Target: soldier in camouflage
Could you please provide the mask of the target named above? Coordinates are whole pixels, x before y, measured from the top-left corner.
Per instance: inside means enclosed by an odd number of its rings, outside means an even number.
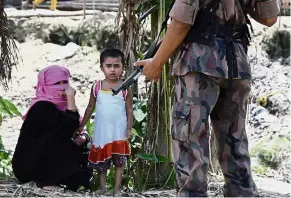
[[[149,80],[158,81],[161,75],[163,65],[172,54],[176,51],[176,60],[173,66],[172,73],[175,77],[173,110],[172,119],[172,134],[173,156],[179,189],[178,196],[195,197],[207,196],[207,174],[210,161],[209,156],[209,116],[217,142],[218,157],[225,179],[224,196],[258,196],[257,188],[252,178],[247,136],[245,127],[247,102],[251,87],[251,70],[247,54],[247,46],[249,42],[249,34],[247,26],[248,20],[247,14],[260,23],[270,27],[276,22],[279,11],[279,0],[176,0],[170,12],[171,22],[161,45],[153,58],[136,62],[136,66],[144,65],[144,73]]]

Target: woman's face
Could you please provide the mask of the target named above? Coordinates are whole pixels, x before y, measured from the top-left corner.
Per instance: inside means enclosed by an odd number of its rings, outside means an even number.
[[[69,85],[69,82],[66,80],[61,80],[63,81],[58,81],[58,82],[53,84],[53,85],[47,87],[47,91],[49,91],[51,95],[53,95],[55,97],[64,97],[63,94],[63,93]]]

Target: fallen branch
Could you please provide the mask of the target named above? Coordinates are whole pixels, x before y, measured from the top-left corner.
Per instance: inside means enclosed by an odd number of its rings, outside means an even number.
[[[18,192],[21,188],[22,190],[22,186],[19,186],[14,192],[12,196],[14,197]]]

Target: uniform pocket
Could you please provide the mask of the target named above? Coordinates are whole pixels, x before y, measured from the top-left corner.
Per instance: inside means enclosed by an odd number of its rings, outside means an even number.
[[[277,0],[266,0],[264,1],[260,1],[256,2],[257,4],[257,9],[258,15],[262,18],[269,18],[277,16],[279,14],[280,10],[279,4]]]
[[[172,129],[171,131],[172,139],[184,142],[188,142],[189,141],[190,127],[190,113],[191,109],[190,106],[184,103],[180,102],[177,102],[173,104],[172,117]]]

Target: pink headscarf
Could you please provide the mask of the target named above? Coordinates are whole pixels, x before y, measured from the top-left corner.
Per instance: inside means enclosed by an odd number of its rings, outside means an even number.
[[[67,102],[66,97],[61,94],[65,91],[64,90],[69,86],[69,83],[70,73],[68,69],[64,67],[56,65],[52,65],[45,68],[40,71],[38,75],[38,81],[36,89],[36,97],[32,99],[32,103],[29,108],[30,109],[36,102],[41,101],[48,101],[54,103],[58,109],[64,111],[67,107]],[[69,82],[65,84],[54,84],[61,81],[65,81]],[[22,117],[23,121],[26,117],[27,113]]]

